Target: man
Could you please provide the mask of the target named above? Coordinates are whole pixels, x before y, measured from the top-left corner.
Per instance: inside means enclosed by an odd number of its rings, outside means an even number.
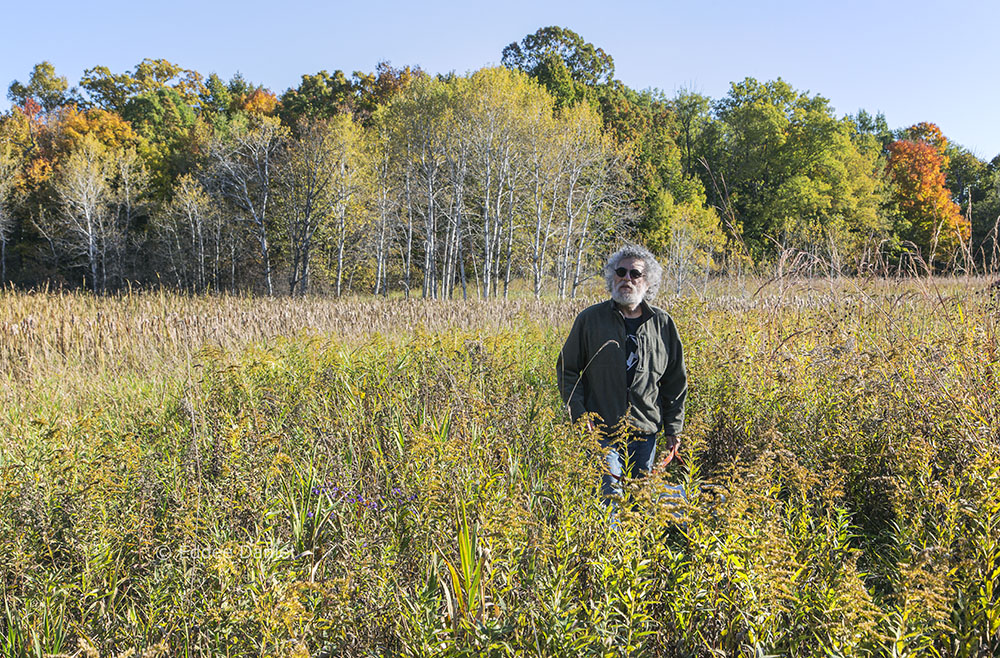
[[[602,492],[606,500],[621,493],[620,481],[627,464],[632,477],[639,477],[654,468],[657,432],[663,430],[664,464],[677,455],[683,423],[687,384],[681,344],[675,324],[666,311],[649,305],[646,300],[655,297],[663,270],[650,252],[643,247],[629,245],[612,254],[605,265],[604,272],[611,299],[588,307],[577,317],[558,359],[557,374],[561,394],[574,421],[588,413],[596,414],[602,447],[608,448],[608,472],[602,477]]]

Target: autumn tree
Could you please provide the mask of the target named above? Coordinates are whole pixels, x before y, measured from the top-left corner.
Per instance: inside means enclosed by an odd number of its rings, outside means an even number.
[[[0,174],[0,187],[5,191],[0,202],[3,206],[0,230],[3,234],[0,248],[3,252],[2,265],[4,278],[25,282],[24,273],[32,264],[44,261],[55,263],[58,256],[46,239],[36,228],[42,214],[52,214],[56,208],[50,183],[57,163],[54,139],[59,114],[63,108],[57,108],[52,112],[45,112],[36,100],[28,97],[23,104],[13,106],[8,113],[0,117],[0,148],[3,152],[4,165]]]
[[[715,256],[723,250],[725,239],[716,210],[701,203],[689,203],[675,204],[669,197],[665,200],[669,219],[662,227],[668,234],[645,236],[648,243],[662,245],[664,278],[674,283],[674,292],[680,294],[686,285],[692,282],[696,276],[701,275],[704,282],[712,271]]]
[[[362,129],[350,117],[342,116],[331,120],[330,163],[331,174],[329,195],[326,202],[331,221],[328,241],[331,264],[334,270],[335,292],[339,297],[344,291],[344,280],[348,255],[356,256],[366,242],[363,237],[368,221],[368,215],[364,200],[370,182],[368,164],[365,158]]]
[[[503,52],[503,64],[509,68],[524,71],[544,86],[555,99],[556,106],[561,110],[585,100],[599,110],[605,132],[609,134],[615,144],[616,172],[617,179],[613,182],[623,202],[620,231],[636,230],[644,238],[655,233],[661,236],[669,235],[667,207],[675,203],[704,203],[701,181],[690,176],[698,133],[703,128],[699,111],[706,111],[708,100],[697,96],[700,103],[687,108],[685,127],[687,170],[683,166],[676,140],[680,132],[676,120],[679,113],[658,91],[636,92],[613,78],[615,66],[610,55],[583,40],[578,34],[564,28],[548,27],[507,46]]]
[[[150,175],[147,166],[135,147],[128,147],[116,150],[112,162],[114,175],[113,182],[113,201],[120,223],[127,233],[137,232],[145,223],[148,216],[148,196],[150,184]]]
[[[48,183],[60,161],[72,151],[80,137],[89,132],[96,132],[99,140],[109,140],[115,145],[122,145],[116,137],[125,137],[124,141],[135,143],[127,136],[132,135],[130,127],[116,116],[115,126],[104,124],[102,115],[93,122],[83,113],[79,112],[75,105],[60,106],[47,113],[35,99],[28,97],[22,105],[12,107],[10,112],[2,119],[2,136],[20,156],[23,161],[21,181],[27,202],[36,207],[49,205],[51,193]]]
[[[543,281],[547,278],[547,269],[561,221],[560,194],[564,188],[562,183],[564,172],[559,143],[562,133],[561,128],[552,111],[552,100],[550,96],[546,102],[540,103],[524,116],[525,125],[526,187],[527,192],[528,250],[533,292],[536,299],[541,297]]]
[[[371,126],[366,132],[364,142],[364,158],[369,165],[370,179],[369,196],[374,224],[375,223],[371,249],[375,262],[375,279],[373,283],[373,295],[387,295],[389,288],[390,257],[400,224],[401,195],[393,130],[390,120],[390,103],[377,109],[371,118]]]
[[[282,218],[288,242],[290,264],[289,277],[289,289],[291,295],[303,295],[307,293],[310,285],[315,237],[328,223],[332,208],[330,201],[331,190],[335,167],[334,138],[329,123],[324,120],[309,120],[303,119],[297,129],[298,136],[290,142],[286,161],[280,175],[281,184],[280,195]]]
[[[237,106],[240,110],[249,114],[260,116],[265,116],[274,114],[278,106],[278,100],[274,93],[267,89],[262,87],[258,87],[241,99],[237,101]]]
[[[401,68],[394,67],[387,61],[378,62],[374,73],[354,72],[355,101],[352,113],[356,120],[367,126],[371,125],[373,115],[379,107],[386,105],[397,95],[406,89],[417,77],[425,75],[419,68],[413,69],[408,66]]]
[[[233,130],[240,130],[246,127],[249,118],[253,115],[257,116],[272,115],[278,112],[280,105],[274,93],[260,85],[256,85],[249,81],[241,74],[237,73],[228,81],[224,81],[215,73],[209,75],[198,98],[200,109],[198,116],[209,126],[213,137],[224,138]]]
[[[553,113],[554,98],[525,74],[499,69],[483,69],[469,76],[444,79],[418,78],[379,115],[378,126],[386,125],[390,148],[380,147],[388,167],[376,166],[374,177],[379,186],[398,186],[399,194],[377,192],[379,224],[397,227],[404,287],[410,270],[423,271],[423,295],[430,297],[449,297],[461,284],[463,296],[468,294],[467,280],[474,276],[480,297],[508,295],[513,277],[531,273],[538,289],[549,273],[564,295],[570,295],[587,275],[586,261],[614,223],[606,202],[610,195],[609,150],[599,113],[584,103]]]
[[[910,241],[920,249],[928,264],[933,265],[940,255],[951,253],[967,244],[970,237],[969,222],[961,216],[960,209],[951,199],[946,184],[946,171],[950,162],[946,154],[947,139],[936,125],[927,122],[913,125],[905,131],[904,138],[890,144],[887,171],[893,185],[893,198],[897,207],[896,232],[902,239]]]
[[[517,225],[522,213],[517,192],[521,185],[524,173],[521,131],[525,114],[534,114],[536,105],[546,103],[544,90],[522,73],[495,68],[478,70],[463,83],[456,102],[460,130],[469,147],[470,176],[476,180],[475,197],[470,197],[471,207],[468,214],[475,218],[481,251],[481,293],[483,297],[499,296],[502,287],[504,295],[508,293]]]
[[[96,290],[107,290],[124,272],[124,260],[135,253],[127,244],[129,233],[143,213],[143,201],[146,193],[145,168],[137,154],[143,141],[119,115],[97,108],[81,111],[74,105],[61,106],[50,112],[32,111],[38,105],[29,99],[24,108],[16,108],[5,123],[15,131],[24,160],[20,181],[26,214],[21,233],[26,242],[21,252],[28,259],[50,260],[57,266],[61,260],[70,267],[86,266],[88,286]],[[34,248],[40,238],[49,247],[43,250]]]
[[[131,124],[116,113],[98,108],[80,111],[73,107],[60,109],[56,125],[51,126],[57,159],[75,149],[85,136],[92,136],[107,149],[122,149],[141,146],[143,140],[134,130]]]

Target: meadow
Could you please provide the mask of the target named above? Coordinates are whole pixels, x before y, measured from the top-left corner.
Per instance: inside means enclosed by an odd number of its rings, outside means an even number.
[[[555,357],[576,312],[599,297],[567,301],[473,301],[272,299],[145,292],[104,297],[70,293],[0,292],[0,654],[7,656],[768,656],[991,656],[1000,653],[1000,427],[997,294],[983,278],[898,280],[802,279],[712,281],[704,290],[657,300],[675,316],[684,341],[691,385],[682,464],[627,486],[631,500],[613,520],[594,494],[601,461],[595,437],[569,422],[555,389]],[[655,492],[665,481],[684,485],[688,502],[660,501]]]

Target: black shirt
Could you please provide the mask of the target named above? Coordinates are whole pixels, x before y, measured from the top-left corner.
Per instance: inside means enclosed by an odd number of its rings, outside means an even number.
[[[626,331],[626,343],[625,347],[626,355],[626,371],[627,385],[631,388],[636,370],[636,366],[639,361],[637,334],[639,327],[645,319],[644,314],[636,318],[623,317]]]

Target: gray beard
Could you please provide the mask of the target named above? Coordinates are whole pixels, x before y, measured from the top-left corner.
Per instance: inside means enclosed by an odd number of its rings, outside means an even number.
[[[611,294],[614,302],[624,306],[634,306],[640,304],[643,300],[644,295],[637,292],[630,293],[632,294],[625,293],[619,290],[613,290]]]

